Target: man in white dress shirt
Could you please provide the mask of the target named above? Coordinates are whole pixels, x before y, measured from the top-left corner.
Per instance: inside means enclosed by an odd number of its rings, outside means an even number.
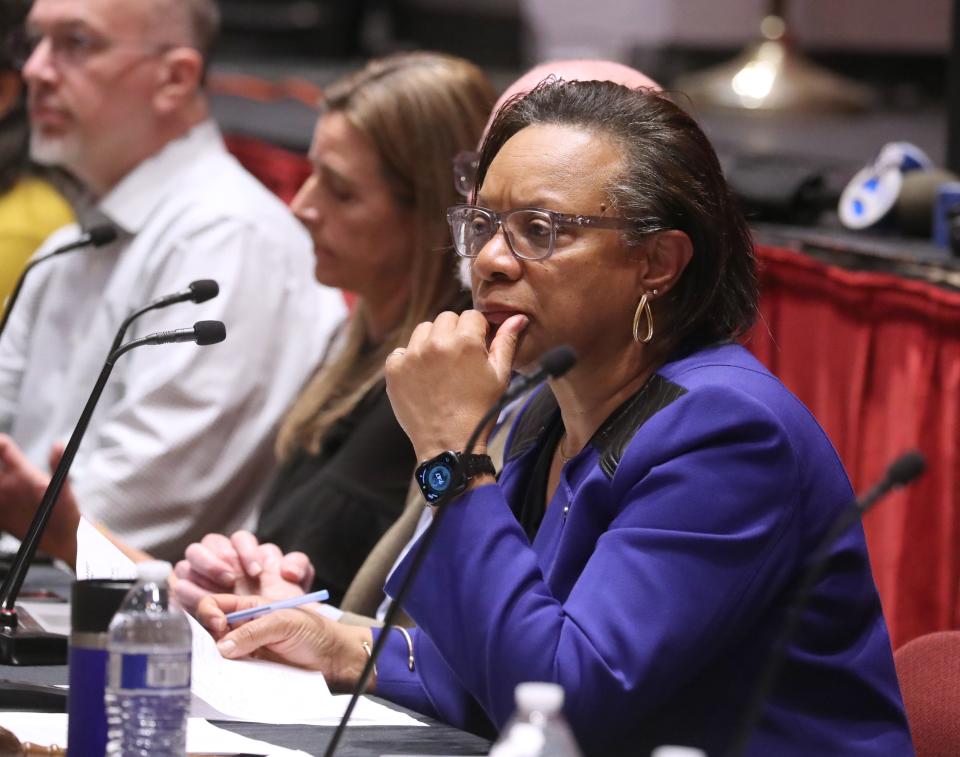
[[[153,312],[136,321],[127,338],[188,326],[201,319],[222,320],[228,329],[225,343],[207,347],[185,344],[140,347],[119,359],[73,465],[71,481],[82,514],[106,525],[133,546],[171,560],[207,532],[236,528],[251,514],[271,473],[274,426],[315,366],[332,329],[345,314],[340,294],[314,282],[310,241],[291,214],[227,153],[210,117],[203,82],[207,56],[219,24],[213,0],[36,0],[27,22],[35,46],[24,68],[32,126],[31,149],[34,160],[67,168],[81,180],[96,200],[96,213],[119,229],[119,239],[107,247],[77,251],[38,266],[29,277],[0,344],[0,432],[0,492],[0,527],[22,535],[46,485],[51,447],[69,438],[123,317],[158,297],[183,290],[192,280],[210,278],[219,282],[220,296],[202,305],[182,304]],[[52,235],[41,252],[77,238],[82,231],[74,225]]]

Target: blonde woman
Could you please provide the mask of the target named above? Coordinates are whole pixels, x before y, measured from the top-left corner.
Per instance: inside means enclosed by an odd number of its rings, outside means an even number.
[[[187,558],[177,566],[177,597],[189,608],[208,591],[271,592],[258,582],[265,560],[282,552],[303,551],[314,567],[301,583],[329,589],[332,603],[338,602],[370,549],[401,512],[416,461],[412,446],[394,418],[384,389],[383,366],[388,353],[408,340],[416,325],[450,309],[462,309],[468,302],[458,285],[444,209],[457,198],[449,173],[453,156],[476,145],[495,98],[489,84],[477,67],[455,57],[414,52],[377,60],[328,89],[309,154],[314,170],[292,203],[294,212],[310,232],[315,246],[317,280],[357,294],[354,311],[329,350],[319,369],[282,424],[276,448],[284,464],[262,511],[257,533],[212,534],[187,549]]]

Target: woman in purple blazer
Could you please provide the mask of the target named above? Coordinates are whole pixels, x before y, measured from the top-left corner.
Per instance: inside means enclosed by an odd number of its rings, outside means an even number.
[[[723,179],[715,154],[694,120],[660,94],[606,82],[547,82],[502,109],[483,144],[473,201],[447,213],[457,253],[472,260],[474,310],[424,323],[386,362],[389,400],[417,455],[428,501],[445,482],[428,473],[462,451],[473,427],[505,389],[513,371],[529,372],[546,349],[569,344],[580,358],[574,368],[533,395],[513,427],[502,475],[496,481],[480,457],[462,494],[452,500],[404,607],[419,626],[412,634],[413,665],[402,633],[345,627],[304,609],[275,612],[226,633],[223,613],[257,603],[252,597],[209,597],[199,611],[229,657],[261,649],[294,664],[322,670],[334,690],[355,685],[374,634],[389,633],[372,692],[462,727],[489,733],[509,718],[515,684],[528,680],[555,681],[566,689],[566,714],[586,752],[646,754],[657,743],[687,744],[719,756],[726,753],[800,578],[828,527],[854,496],[830,441],[800,402],[733,340],[750,326],[757,308],[752,239]],[[748,751],[756,755],[909,755],[912,751],[886,630],[860,527],[839,538],[785,653],[781,676],[766,701]],[[418,542],[386,584],[390,595],[406,577]]]

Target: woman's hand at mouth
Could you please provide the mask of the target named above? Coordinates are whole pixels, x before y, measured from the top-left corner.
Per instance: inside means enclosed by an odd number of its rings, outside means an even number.
[[[524,314],[509,315],[500,324],[488,346],[488,333],[492,326],[484,315],[474,309],[460,315],[450,312],[441,313],[433,322],[421,323],[414,331],[407,346],[396,350],[388,356],[386,363],[387,390],[395,415],[413,444],[418,460],[426,460],[446,450],[462,451],[475,426],[508,386],[519,340],[529,321]],[[486,435],[481,437],[476,451],[484,451]]]

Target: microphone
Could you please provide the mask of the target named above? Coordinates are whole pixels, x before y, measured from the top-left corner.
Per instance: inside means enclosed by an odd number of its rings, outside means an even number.
[[[124,344],[111,352],[106,361],[48,485],[28,531],[23,540],[0,590],[0,664],[14,665],[25,664],[61,664],[65,662],[66,640],[64,636],[38,631],[21,621],[15,603],[24,579],[88,425],[115,363],[120,356],[140,346],[192,341],[201,346],[222,342],[226,337],[225,325],[218,321],[199,321],[192,328],[156,333]]]
[[[95,247],[100,247],[112,243],[117,238],[118,234],[116,229],[113,225],[105,223],[93,227],[74,245],[81,246],[88,243]],[[59,252],[69,251],[70,247],[69,244],[66,249],[61,248]],[[88,237],[88,242],[82,241],[84,237]],[[57,254],[57,251],[50,254]]]
[[[211,279],[202,279],[191,282],[186,289],[178,293],[159,298],[152,306],[158,308],[185,301],[191,301],[198,304],[214,298],[219,295],[219,287],[216,281]]]
[[[815,550],[813,559],[803,574],[766,663],[760,672],[755,687],[728,753],[728,757],[739,757],[744,754],[768,696],[772,690],[781,666],[788,644],[793,637],[800,622],[801,614],[807,603],[817,582],[822,576],[829,559],[829,549],[837,539],[855,523],[859,521],[870,508],[893,489],[905,486],[921,475],[926,467],[925,457],[918,450],[910,450],[900,455],[887,469],[883,478],[861,497],[855,500],[836,517]]]
[[[507,405],[530,387],[549,378],[559,378],[573,367],[577,359],[575,351],[566,344],[547,351],[541,357],[538,368],[534,373],[515,382],[484,415],[475,427],[466,444],[462,458],[472,453],[480,434],[503,409]],[[389,607],[383,621],[384,632],[392,625],[423,563],[448,508],[444,507],[452,495],[448,490],[432,505],[436,508],[432,520],[421,538],[421,545],[414,557],[407,576]],[[387,634],[383,632],[378,636],[341,720],[324,753],[324,757],[332,757],[358,700],[364,691],[387,638]],[[454,478],[459,474],[459,470],[454,470]],[[463,465],[462,459],[457,468]]]
[[[28,263],[21,273],[7,303],[0,326],[0,337],[6,328],[7,322],[20,293],[24,280],[31,269],[35,266],[54,257],[88,246],[99,247],[109,244],[117,238],[117,231],[115,227],[109,224],[102,224],[93,227],[82,235],[76,240],[55,249],[49,253],[33,260]]]
[[[206,346],[224,341],[226,337],[225,325],[219,321],[197,321],[192,328],[186,328],[154,333],[139,339],[133,340],[123,345],[111,354],[114,359],[129,350],[143,345],[157,345],[170,343],[193,342],[201,346]]]
[[[110,349],[111,354],[121,345],[123,338],[132,322],[144,314],[153,310],[164,308],[185,301],[191,301],[198,304],[214,298],[219,295],[219,287],[216,281],[211,279],[204,279],[191,282],[186,289],[174,294],[161,297],[145,306],[134,311],[125,318],[117,332]]]

